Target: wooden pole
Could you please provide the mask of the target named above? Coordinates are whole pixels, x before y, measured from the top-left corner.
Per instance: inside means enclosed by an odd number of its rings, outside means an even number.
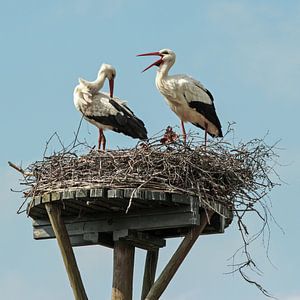
[[[119,241],[115,241],[114,248],[113,277],[112,296],[112,300],[132,300],[133,277],[134,263],[134,246],[129,245],[127,242],[118,240]]]
[[[54,205],[46,202],[45,206],[53,229],[61,252],[65,266],[70,282],[76,300],[86,300],[88,299],[86,294],[80,274],[76,261],[75,257],[68,234],[66,227],[61,216],[61,209],[58,205]]]
[[[148,293],[154,282],[158,259],[159,249],[158,247],[156,250],[148,250],[145,262],[144,274],[143,281],[143,285],[142,289],[141,300],[145,299]]]
[[[205,211],[201,213],[200,220],[200,224],[192,229],[185,237],[174,254],[173,255],[159,277],[155,282],[151,288],[145,299],[146,300],[157,300],[162,294],[168,285],[183,261],[196,241],[198,237],[202,232],[208,223],[213,213],[212,211],[208,211],[206,215]]]

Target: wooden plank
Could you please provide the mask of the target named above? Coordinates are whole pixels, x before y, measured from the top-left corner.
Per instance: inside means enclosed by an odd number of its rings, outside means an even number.
[[[51,201],[51,194],[49,193],[45,194],[42,196],[42,203],[47,203]]]
[[[166,243],[165,239],[153,236],[147,232],[130,232],[129,236],[125,238],[125,240],[130,242],[136,247],[138,247],[147,250],[153,250],[159,248],[165,247]]]
[[[134,247],[123,241],[116,241],[114,247],[113,270],[112,299],[113,300],[132,300],[133,275],[134,265]]]
[[[171,258],[166,266],[161,273],[158,279],[154,283],[147,295],[145,300],[158,300],[168,285],[178,269],[183,261],[202,232],[203,231],[214,212],[212,211],[208,211],[207,214],[202,212],[200,220],[201,222],[199,226],[195,226],[186,236],[181,243],[176,251]]]
[[[123,190],[124,198],[128,198],[131,199],[129,198],[138,199],[144,199],[144,191],[140,189],[127,188]]]
[[[116,198],[123,199],[124,197],[124,191],[121,189],[110,189],[112,190],[108,190],[107,194],[107,198],[114,198],[112,199]]]
[[[83,283],[81,279],[80,273],[77,265],[75,257],[70,241],[65,225],[61,217],[61,210],[59,206],[48,203],[46,203],[45,206],[54,231],[56,236],[57,240],[63,259],[65,266],[70,282],[76,300],[86,300],[88,299],[84,289]]]
[[[77,219],[65,219],[66,227],[68,231],[69,235],[77,235],[92,232],[112,232],[117,230],[126,229],[138,230],[139,231],[183,227],[187,227],[199,224],[200,220],[199,217],[199,213],[196,212],[189,207],[178,207],[176,208],[170,208],[162,210],[155,210],[149,211],[148,209],[145,213],[125,214],[109,214],[103,215],[95,220],[84,218],[76,220]],[[36,239],[49,238],[53,237],[51,234],[51,226],[45,222],[39,227],[35,226],[38,231],[38,235],[34,234]]]
[[[62,208],[62,214],[64,218],[65,219],[70,217],[68,216],[76,216],[77,219],[78,217],[78,208],[76,205],[75,207],[68,205],[68,200],[63,200],[59,201],[57,200],[58,205],[61,204]]]
[[[145,261],[144,273],[142,291],[141,296],[141,300],[144,300],[153,284],[155,279],[155,275],[157,267],[158,257],[159,253],[159,249],[158,248],[154,250],[147,251],[147,253]]]
[[[40,205],[41,203],[41,197],[36,198],[32,199],[30,203],[28,203],[26,212],[28,213],[26,214],[33,218],[43,218],[47,217],[47,213],[44,207],[45,206]],[[36,205],[38,206],[35,206]]]
[[[102,189],[98,188],[94,188],[96,189],[91,189],[90,192],[90,197],[93,198],[107,198],[107,190],[100,188]]]
[[[182,194],[172,194],[171,196],[172,202],[180,204],[188,204],[186,205],[190,204],[191,201],[197,201],[198,199],[199,198],[190,195]]]
[[[87,246],[99,244],[100,243],[95,243],[91,241],[87,240],[86,241],[82,235],[78,235],[76,236],[72,236],[71,235],[70,240],[72,247]]]
[[[63,200],[70,199],[74,199],[75,197],[75,191],[73,190],[64,190],[62,193],[62,198]]]
[[[73,213],[71,214],[77,217],[75,218],[80,218],[82,215],[84,211],[84,207],[75,201],[72,201],[64,200],[62,201],[63,205],[62,211],[71,212]]]
[[[77,189],[75,192],[76,199],[77,198],[85,198],[89,197],[89,190],[87,189]]]
[[[111,189],[107,191],[107,201],[110,205],[110,209],[114,211],[121,211],[125,212],[126,209],[128,205],[128,199],[125,199],[124,196],[124,190],[122,189]]]
[[[165,192],[153,191],[145,190],[144,192],[144,196],[146,200],[153,201],[165,201],[167,200],[167,196]]]
[[[56,201],[61,200],[62,193],[60,192],[51,192],[51,201]]]
[[[87,201],[82,200],[79,198],[77,199],[72,199],[66,200],[64,201],[65,209],[66,210],[68,210],[70,208],[74,210],[75,212],[73,213],[81,216],[95,213],[94,209],[93,208],[88,206],[86,202]]]
[[[40,196],[34,196],[32,200],[32,206],[37,206],[42,203],[42,197]]]
[[[82,246],[97,245],[105,246],[111,248],[113,248],[114,242],[113,244],[112,236],[107,234],[106,234],[92,233],[94,234],[89,234],[72,236],[70,237],[71,245],[74,247]]]
[[[93,201],[87,201],[86,203],[89,208],[93,209],[94,212],[96,213],[96,212],[100,213],[111,212],[111,210],[107,205],[105,206],[101,205],[101,202],[96,200],[91,200]]]
[[[47,214],[45,209],[41,209],[37,207],[33,207],[35,208],[31,208],[29,212],[29,209],[27,209],[27,214],[28,216],[30,212],[30,217],[35,218],[42,219],[40,218],[45,218],[45,219],[47,218]]]
[[[165,247],[166,243],[166,241],[162,238],[156,237],[147,232],[131,231],[133,230],[122,229],[124,230],[114,231],[113,234],[113,240],[115,241],[120,240],[124,240],[136,247],[147,250],[153,250],[158,248]]]
[[[131,210],[137,208],[149,209],[154,208],[154,207],[159,208],[167,206],[168,207],[172,207],[173,205],[171,201],[171,197],[169,193],[157,191],[153,191],[140,189],[137,190],[133,189],[128,189],[127,193],[126,194],[124,189],[124,197],[126,196],[129,200],[132,195],[132,199]]]

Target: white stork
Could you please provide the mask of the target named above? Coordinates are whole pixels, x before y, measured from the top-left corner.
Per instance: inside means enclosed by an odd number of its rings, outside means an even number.
[[[186,143],[186,132],[184,126],[184,122],[191,122],[192,124],[205,130],[205,146],[207,141],[207,133],[213,137],[223,137],[221,125],[216,113],[212,94],[198,81],[187,75],[181,74],[169,76],[168,72],[175,62],[176,56],[172,50],[168,49],[163,49],[157,52],[153,52],[136,55],[139,56],[160,56],[160,59],[156,61],[142,71],[144,72],[153,66],[158,66],[158,69],[156,77],[156,85],[161,94],[163,95],[167,103],[175,114],[180,118],[183,135],[184,143]]]
[[[95,81],[90,82],[80,78],[79,83],[74,90],[74,103],[77,110],[81,112],[84,118],[89,122],[96,126],[99,130],[98,148],[100,151],[101,145],[104,151],[106,144],[106,139],[103,133],[103,130],[108,129],[112,130],[116,132],[120,132],[133,138],[138,138],[143,140],[147,139],[147,131],[142,121],[136,117],[123,100],[113,97],[114,79],[116,75],[116,71],[115,68],[107,64],[102,64]],[[109,80],[110,94],[98,92],[103,86],[106,78]]]

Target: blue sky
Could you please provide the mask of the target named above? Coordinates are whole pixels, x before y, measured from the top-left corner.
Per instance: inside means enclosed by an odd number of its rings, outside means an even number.
[[[269,257],[274,265],[268,261],[261,241],[253,245],[253,252],[264,274],[259,280],[274,295],[283,300],[300,300],[299,274],[300,264],[299,220],[300,142],[298,138],[300,60],[300,1],[168,1],[126,1],[122,0],[102,1],[89,0],[59,1],[12,1],[1,3],[0,22],[1,41],[0,64],[2,113],[0,131],[1,135],[0,188],[2,240],[0,262],[0,284],[1,298],[10,300],[61,299],[73,299],[56,241],[33,241],[31,219],[15,214],[22,201],[20,194],[10,193],[10,188],[18,188],[19,175],[7,166],[8,159],[24,166],[42,157],[46,141],[56,130],[67,145],[72,139],[81,118],[73,105],[72,94],[78,78],[94,79],[102,62],[113,64],[118,71],[115,86],[115,94],[129,101],[130,106],[145,122],[150,136],[168,125],[178,125],[178,119],[169,109],[154,85],[155,69],[141,74],[141,70],[151,62],[152,58],[136,58],[135,54],[169,48],[177,53],[177,61],[170,73],[186,73],[198,79],[213,93],[218,114],[224,127],[230,122],[235,122],[235,139],[246,141],[269,133],[267,140],[270,144],[281,138],[279,174],[286,183],[271,192],[272,212],[285,234],[273,222]],[[238,275],[224,275],[228,270],[229,258],[241,243],[236,226],[232,225],[224,234],[200,238],[161,299],[166,300],[210,299],[252,300],[265,298],[258,290],[243,281]],[[75,250],[89,299],[110,299],[112,254],[110,249],[99,247],[82,247]],[[107,132],[109,148],[133,146],[135,141],[124,136]],[[135,299],[139,298],[144,252],[139,250],[136,256],[135,283]],[[84,122],[79,135],[92,143],[96,142],[98,130]],[[161,252],[160,271],[180,241],[170,240]],[[256,220],[249,218],[254,227]]]

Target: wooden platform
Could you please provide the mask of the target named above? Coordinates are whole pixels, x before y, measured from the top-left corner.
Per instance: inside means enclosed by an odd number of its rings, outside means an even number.
[[[99,244],[104,246],[113,247],[115,240],[126,240],[134,246],[149,250],[165,246],[165,238],[183,236],[194,226],[200,224],[200,213],[205,206],[198,197],[151,190],[117,189],[102,189],[98,188],[86,189],[72,189],[54,192],[34,197],[28,205],[27,213],[33,220],[33,234],[35,239],[44,239],[55,238],[44,203],[60,204],[61,208],[61,213],[71,241],[72,246],[79,246]],[[206,227],[203,234],[223,233],[225,228],[232,222],[232,212],[219,203],[211,203],[216,212],[213,216],[210,223]],[[130,209],[126,212],[131,199]]]

